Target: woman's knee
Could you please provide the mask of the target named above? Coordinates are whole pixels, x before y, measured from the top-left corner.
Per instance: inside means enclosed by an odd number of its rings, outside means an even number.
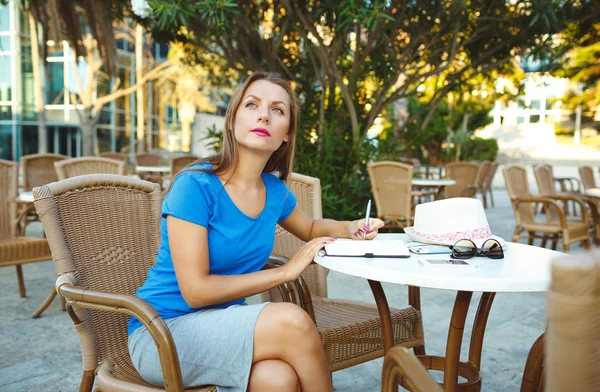
[[[272,316],[273,316],[272,324],[275,330],[287,335],[297,335],[302,337],[306,337],[311,335],[318,336],[316,326],[308,314],[300,307],[294,304],[288,303],[279,303],[275,304],[271,304],[273,312]]]
[[[265,360],[253,364],[250,375],[249,384],[249,392],[262,391],[266,391],[297,392],[299,385],[299,381],[296,373],[292,367],[284,361],[278,360]]]

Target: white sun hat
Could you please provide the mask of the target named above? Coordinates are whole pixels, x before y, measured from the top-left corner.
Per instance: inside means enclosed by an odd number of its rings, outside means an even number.
[[[454,245],[459,239],[471,239],[479,248],[488,239],[492,238],[498,241],[502,247],[506,249],[506,241],[500,237],[493,235],[489,226],[482,203],[478,199],[468,198],[451,198],[442,200],[416,205],[415,213],[414,226],[403,229],[411,240],[429,244],[444,245]]]

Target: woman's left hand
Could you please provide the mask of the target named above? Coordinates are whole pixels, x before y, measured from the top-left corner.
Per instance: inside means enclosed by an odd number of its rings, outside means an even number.
[[[352,221],[347,225],[347,229],[349,234],[352,239],[357,240],[371,240],[375,238],[378,233],[378,229],[382,227],[385,223],[381,220],[376,218],[369,218],[369,225],[365,225],[365,219],[363,219]]]

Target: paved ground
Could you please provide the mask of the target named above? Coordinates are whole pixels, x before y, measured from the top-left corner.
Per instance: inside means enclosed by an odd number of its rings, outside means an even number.
[[[0,390],[8,392],[35,391],[42,389],[52,391],[77,391],[81,370],[81,362],[79,345],[69,318],[60,308],[59,302],[55,301],[38,320],[29,317],[52,289],[55,276],[53,264],[49,262],[24,266],[28,298],[19,298],[14,268],[0,268]],[[518,391],[527,354],[531,345],[545,328],[544,294],[539,293],[529,294],[501,294],[496,297],[489,319],[483,350],[482,370],[484,391]],[[426,347],[429,353],[444,354],[448,325],[455,293],[450,291],[423,289],[422,302]],[[333,379],[336,391],[374,392],[380,390],[381,360],[375,360],[368,363],[336,372]],[[496,206],[487,209],[488,220],[494,233],[510,240],[514,224],[514,217],[505,189],[497,187],[494,191]],[[366,281],[331,272],[329,279],[329,292],[331,297],[351,299],[374,303]],[[407,291],[403,286],[383,285],[391,306],[402,307],[407,303]],[[463,348],[463,354],[468,351],[468,339],[479,296],[475,293],[469,315]],[[571,166],[559,169],[562,175],[577,176],[576,167]],[[501,172],[494,183],[499,187],[503,186]],[[40,233],[40,227],[32,227],[31,234]]]

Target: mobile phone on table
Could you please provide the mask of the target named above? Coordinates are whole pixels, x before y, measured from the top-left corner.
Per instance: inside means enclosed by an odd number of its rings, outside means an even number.
[[[468,262],[469,261],[458,259],[419,259],[420,264],[427,267],[430,266],[434,267],[438,266],[443,267],[441,266],[446,266],[450,267],[454,266],[475,267],[475,265]]]

